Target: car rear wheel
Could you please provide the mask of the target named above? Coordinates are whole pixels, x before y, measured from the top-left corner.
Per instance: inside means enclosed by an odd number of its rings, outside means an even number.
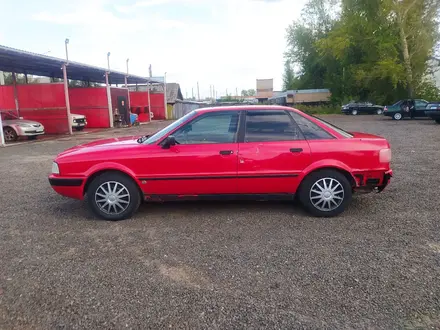
[[[358,110],[357,109],[353,109],[352,111],[351,109],[351,114],[353,115],[357,115],[358,114]]]
[[[377,109],[376,112],[377,115],[382,115],[383,114],[383,110],[381,109]]]
[[[339,172],[335,170],[322,170],[313,173],[306,177],[301,185],[299,194],[299,198],[305,208],[313,215],[319,217],[333,217],[342,213],[351,201],[352,197],[352,188],[347,178]]]
[[[75,127],[76,132],[77,131],[81,131],[84,130],[84,127]]]
[[[107,220],[116,221],[130,218],[137,210],[141,202],[140,192],[137,185],[132,179],[121,173],[115,172],[105,172],[94,179],[90,184],[87,190],[87,200],[89,207],[94,214],[103,219]]]
[[[440,119],[437,119],[434,121],[438,124],[440,124]]]
[[[401,120],[403,117],[401,113],[400,112],[396,112],[393,116],[393,119],[396,120]]]
[[[28,136],[28,140],[35,140],[39,137],[36,135],[32,135],[34,136]]]
[[[16,141],[18,138],[18,136],[14,129],[10,127],[4,127],[4,129],[3,129],[5,141],[10,142]]]

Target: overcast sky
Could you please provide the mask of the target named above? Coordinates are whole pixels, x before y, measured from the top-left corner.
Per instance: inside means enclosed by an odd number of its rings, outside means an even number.
[[[64,40],[69,37],[69,58],[76,61],[106,67],[106,52],[111,51],[111,67],[125,72],[125,60],[130,57],[130,72],[148,76],[148,67],[151,62],[154,76],[163,76],[167,71],[168,81],[180,83],[184,94],[191,96],[191,88],[199,81],[202,96],[209,96],[209,85],[214,84],[219,96],[224,95],[227,87],[229,93],[244,89],[255,88],[255,79],[260,78],[274,78],[275,89],[280,89],[282,84],[283,54],[286,48],[285,37],[287,25],[299,17],[305,0],[80,0],[0,0],[3,27],[0,31],[0,44],[12,47],[64,58]]]

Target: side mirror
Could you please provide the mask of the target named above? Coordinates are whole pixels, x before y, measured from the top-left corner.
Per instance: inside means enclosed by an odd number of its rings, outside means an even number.
[[[172,146],[173,146],[177,144],[174,136],[172,135],[169,136],[164,140],[162,148],[164,149],[168,149]]]

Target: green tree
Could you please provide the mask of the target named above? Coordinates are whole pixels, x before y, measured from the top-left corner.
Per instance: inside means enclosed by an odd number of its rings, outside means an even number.
[[[297,89],[299,84],[298,80],[295,76],[295,74],[289,61],[290,60],[286,60],[285,63],[283,78],[283,90],[290,90]]]
[[[316,43],[320,54],[325,57],[332,57],[340,63],[343,69],[343,95],[354,95],[360,99],[371,99],[377,102],[393,102],[396,98],[407,97],[412,97],[426,74],[428,57],[433,51],[438,40],[438,17],[440,2],[436,0],[342,0],[342,10],[341,17],[325,38],[319,39]]]
[[[247,92],[248,96],[255,96],[256,94],[256,93],[255,89],[249,89]]]
[[[241,92],[241,96],[245,97],[249,96],[248,93],[248,91],[246,90],[242,90]]]

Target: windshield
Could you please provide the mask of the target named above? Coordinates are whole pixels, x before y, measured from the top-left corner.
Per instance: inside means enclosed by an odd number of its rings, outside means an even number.
[[[353,135],[346,131],[334,125],[329,123],[322,119],[315,116],[311,116],[326,126],[336,131],[343,136],[347,138],[353,138]]]
[[[198,113],[194,110],[169,125],[156,133],[141,143],[146,144],[153,144],[155,143],[163,137],[189,119],[193,117]]]

